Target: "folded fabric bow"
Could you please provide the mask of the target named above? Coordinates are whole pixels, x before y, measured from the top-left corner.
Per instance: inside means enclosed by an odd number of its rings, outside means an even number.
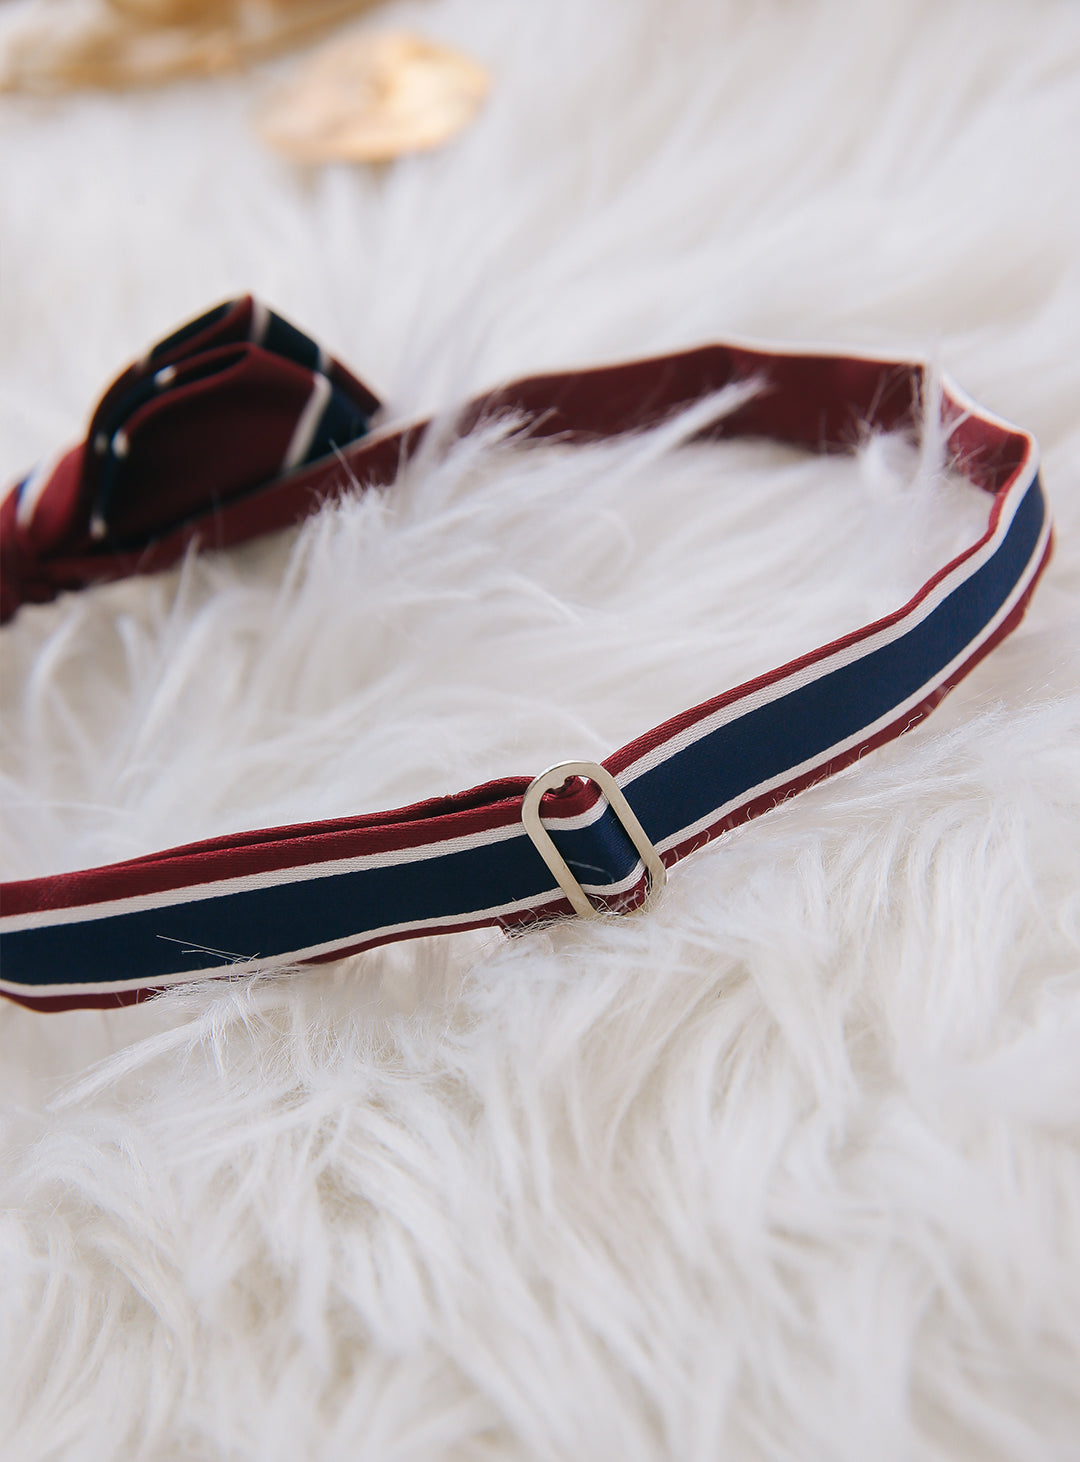
[[[316,506],[337,466],[333,452],[366,434],[380,402],[362,383],[307,336],[249,295],[218,306],[161,341],[111,383],[94,411],[85,441],[40,465],[11,490],[0,505],[0,620],[8,620],[24,602],[47,602],[61,590],[163,568],[176,561],[194,540],[219,548],[291,523]]]

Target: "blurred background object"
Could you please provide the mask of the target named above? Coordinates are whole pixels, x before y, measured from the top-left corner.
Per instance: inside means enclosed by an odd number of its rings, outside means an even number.
[[[117,89],[155,84],[185,77],[230,71],[323,33],[326,29],[373,4],[375,0],[26,0],[9,19],[0,38],[0,91],[59,91],[82,87]]]
[[[264,141],[298,161],[316,163],[334,160],[385,162],[401,154],[435,148],[453,136],[471,120],[490,89],[488,74],[479,63],[458,52],[411,35],[396,32],[339,37],[318,52],[271,100],[261,116],[259,129]]]

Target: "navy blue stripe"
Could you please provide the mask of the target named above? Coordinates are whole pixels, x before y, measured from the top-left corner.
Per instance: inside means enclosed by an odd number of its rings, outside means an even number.
[[[265,349],[314,371],[318,369],[319,359],[319,347],[315,341],[271,310],[268,317],[267,325],[261,345]]]
[[[152,362],[171,352],[188,340],[223,319],[237,302],[231,299],[215,307],[185,324],[153,346],[149,358]]]
[[[309,463],[329,454],[336,447],[341,448],[366,434],[368,429],[368,418],[340,391],[332,389],[331,395],[320,419],[303,462]]]
[[[715,730],[628,784],[625,792],[644,828],[654,843],[678,833],[757,786],[825,752],[877,721],[928,683],[962,652],[1006,601],[1034,554],[1046,513],[1037,477],[1026,493],[1001,544],[991,558],[920,623],[889,644]]]
[[[552,840],[579,883],[602,887],[618,884],[631,873],[640,860],[638,852],[610,807],[606,806],[601,816],[588,827],[570,831],[551,829]]]
[[[445,918],[541,897],[553,888],[552,877],[525,833],[519,837],[414,863],[330,875],[323,878],[223,895],[170,907],[115,914],[86,921],[7,933],[3,937],[3,979],[30,985],[133,979],[147,982],[207,967],[207,957],[195,944],[241,957],[269,957],[336,940],[357,937],[376,928],[422,920]],[[560,850],[585,881],[618,881],[631,872],[638,856],[609,809],[592,827],[557,835]]]
[[[452,916],[542,895],[551,885],[551,877],[527,837],[523,836],[425,861],[331,875],[323,878],[229,894],[170,907],[135,911],[81,922],[3,934],[3,979],[33,985],[126,979],[150,981],[207,967],[206,953],[187,948],[196,944],[242,957],[269,957],[399,923]]]

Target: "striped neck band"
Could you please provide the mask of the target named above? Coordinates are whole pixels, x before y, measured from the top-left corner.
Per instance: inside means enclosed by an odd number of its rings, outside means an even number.
[[[335,959],[388,942],[487,926],[516,931],[542,920],[639,909],[685,855],[909,729],[1018,624],[1050,553],[1051,527],[1033,437],[984,410],[919,362],[717,343],[661,357],[517,380],[466,404],[456,420],[461,435],[485,420],[509,416],[534,440],[587,443],[652,427],[726,387],[757,384],[696,440],[761,436],[816,452],[851,452],[869,431],[918,434],[931,410],[951,467],[987,493],[986,530],[893,613],[654,727],[598,764],[573,762],[390,811],[233,834],[105,866],[6,883],[0,889],[0,993],[42,1011],[128,1004],[178,982]],[[158,344],[111,385],[93,414],[86,440],[17,483],[0,504],[0,614],[10,619],[24,603],[175,563],[191,546],[220,549],[293,524],[344,492],[390,486],[431,423],[382,424],[378,398],[315,342],[249,296],[220,306]]]

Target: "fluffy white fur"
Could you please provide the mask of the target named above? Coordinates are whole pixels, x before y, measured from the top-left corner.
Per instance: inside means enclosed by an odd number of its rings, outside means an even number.
[[[0,1010],[3,1099],[0,1453],[5,1459],[393,1459],[776,1459],[1063,1459],[1080,1457],[1080,187],[1080,10],[1072,3],[978,0],[437,0],[386,7],[364,23],[411,26],[478,54],[496,78],[491,105],[454,147],[381,170],[297,171],[259,149],[249,119],[271,74],[126,97],[4,102],[0,115],[0,468],[5,479],[77,432],[107,376],[167,327],[220,297],[251,287],[351,362],[399,412],[441,408],[512,373],[658,350],[729,333],[929,352],[982,401],[1038,433],[1059,530],[1056,557],[1024,624],[919,730],[685,862],[646,918],[410,943],[312,971],[194,988],[130,1011],[49,1016]],[[762,444],[680,449],[678,427],[591,451],[522,450],[493,433],[414,463],[391,494],[349,501],[292,536],[26,612],[3,632],[4,874],[17,877],[111,860],[227,830],[387,807],[569,756],[598,756],[674,712],[897,604],[972,530],[982,504],[897,443],[871,441],[854,461],[812,461]]]

